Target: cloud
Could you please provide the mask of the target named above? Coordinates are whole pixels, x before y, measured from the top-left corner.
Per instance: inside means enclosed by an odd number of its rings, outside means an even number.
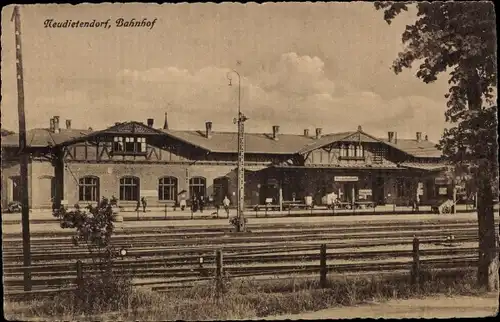
[[[377,93],[358,89],[347,82],[325,74],[325,64],[320,58],[291,52],[282,54],[273,64],[241,77],[241,109],[250,119],[247,124],[248,131],[269,132],[272,125],[281,125],[282,132],[301,133],[303,128],[321,127],[327,132],[355,130],[359,124],[367,131],[376,135],[384,135],[389,130],[395,130],[401,133],[400,137],[407,136],[413,137],[415,131],[422,131],[437,139],[441,133],[444,123],[444,104],[422,96],[412,96],[398,97],[388,100]],[[39,126],[46,126],[51,115],[59,115],[63,118],[74,118],[73,126],[102,128],[111,125],[116,121],[136,120],[143,121],[151,117],[156,119],[158,125],[163,123],[163,113],[169,111],[169,124],[174,128],[201,129],[206,120],[214,121],[214,130],[235,130],[232,121],[235,116],[238,102],[238,82],[236,74],[232,74],[231,88],[227,77],[230,69],[211,66],[192,71],[171,66],[140,71],[124,69],[116,74],[116,79],[105,86],[63,92],[57,96],[37,98],[36,105],[44,106],[42,119],[30,119]]]

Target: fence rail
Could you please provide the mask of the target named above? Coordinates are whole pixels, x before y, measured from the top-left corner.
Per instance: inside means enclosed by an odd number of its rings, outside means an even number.
[[[165,290],[171,287],[189,287],[204,281],[214,281],[219,284],[223,278],[253,278],[286,277],[298,274],[313,276],[319,275],[320,286],[325,286],[329,275],[335,274],[401,271],[409,271],[413,282],[418,284],[421,271],[426,268],[443,269],[469,268],[476,265],[479,257],[479,249],[471,247],[430,249],[420,249],[422,242],[417,237],[410,241],[414,249],[406,250],[341,252],[336,249],[330,249],[325,243],[315,248],[315,253],[307,254],[279,254],[280,250],[271,251],[264,255],[246,254],[225,254],[220,250],[205,256],[201,262],[199,256],[176,256],[141,261],[125,260],[116,262],[113,267],[117,274],[126,275],[139,280],[133,283],[138,286],[152,286],[154,290]],[[15,299],[24,296],[43,296],[61,292],[70,292],[84,279],[99,273],[99,265],[92,263],[84,263],[80,260],[75,263],[36,265],[27,268],[20,266],[12,266],[4,267],[4,286],[7,290],[5,297]],[[27,293],[17,290],[23,286],[22,274],[26,268],[34,274],[32,282],[35,290]],[[301,252],[304,248],[287,248],[289,252]],[[346,263],[339,262],[346,260],[355,261]],[[499,248],[492,250],[498,252]]]

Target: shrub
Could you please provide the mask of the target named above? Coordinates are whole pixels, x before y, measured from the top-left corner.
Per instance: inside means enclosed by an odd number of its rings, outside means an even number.
[[[88,249],[97,272],[89,272],[79,284],[75,296],[71,299],[74,304],[74,311],[89,314],[95,314],[115,310],[128,306],[128,300],[132,290],[131,278],[122,272],[114,270],[114,259],[118,255],[111,243],[111,238],[114,231],[113,216],[113,203],[104,197],[95,208],[90,205],[83,209],[77,207],[71,212],[63,208],[54,211],[53,215],[60,220],[62,228],[75,229],[75,235],[71,237],[75,247],[83,243]]]

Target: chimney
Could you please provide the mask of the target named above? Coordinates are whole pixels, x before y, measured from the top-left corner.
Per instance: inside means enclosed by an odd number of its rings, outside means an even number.
[[[395,132],[391,132],[393,131],[389,132],[388,133],[388,142],[393,142],[394,140],[394,136]]]
[[[54,120],[54,118],[50,118],[50,129],[49,127],[50,132],[54,133],[55,132],[55,128],[54,123],[55,125]]]
[[[147,121],[147,126],[149,127],[153,127],[154,123],[154,119],[152,118],[148,118]]]
[[[71,129],[71,121],[72,120],[68,119],[66,121],[66,129]]]
[[[428,135],[425,135],[425,141],[428,141]]]
[[[165,116],[164,121],[163,129],[168,129],[168,114],[169,113],[165,112]]]
[[[206,129],[206,136],[207,138],[211,138],[212,136],[212,122],[209,121],[205,123]]]
[[[316,128],[316,139],[317,139],[321,138],[322,134],[322,128]]]
[[[272,128],[273,139],[276,140],[278,140],[279,132],[279,126],[275,125]]]
[[[416,132],[416,138],[417,142],[420,142],[422,139],[422,132]]]
[[[309,137],[309,129],[304,129],[304,135],[305,137]]]
[[[54,116],[54,131],[55,133],[60,132],[59,121],[60,117],[58,116]]]

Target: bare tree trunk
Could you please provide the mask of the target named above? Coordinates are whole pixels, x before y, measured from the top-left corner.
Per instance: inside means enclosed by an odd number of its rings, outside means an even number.
[[[478,187],[478,205],[477,209],[479,234],[479,255],[477,280],[480,287],[484,287],[489,291],[493,291],[498,290],[499,284],[498,270],[499,260],[498,252],[496,249],[498,245],[497,233],[494,219],[495,215],[493,207],[493,192],[491,178],[489,175],[489,168],[485,166],[478,169],[478,175],[477,179]]]

